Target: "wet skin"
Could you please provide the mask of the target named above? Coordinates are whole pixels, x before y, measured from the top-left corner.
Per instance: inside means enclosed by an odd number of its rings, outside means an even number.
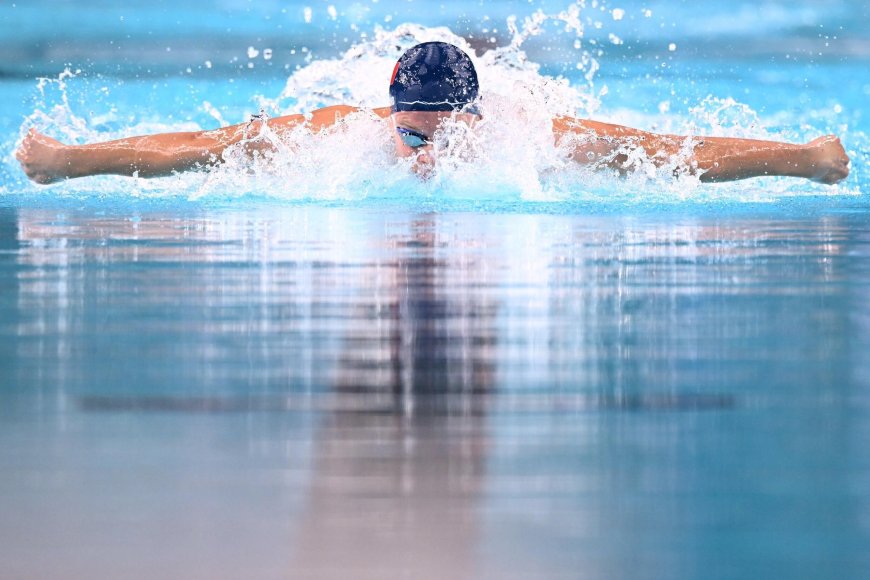
[[[15,154],[24,171],[32,181],[44,184],[85,176],[106,174],[158,177],[220,164],[226,147],[241,143],[250,153],[271,147],[265,140],[249,140],[251,123],[245,123],[214,130],[148,135],[86,145],[67,145],[30,129]],[[696,174],[703,182],[717,182],[772,175],[801,177],[825,184],[835,184],[849,175],[849,158],[837,136],[827,135],[804,144],[717,137],[692,137],[691,155],[681,161],[685,173]],[[571,140],[570,156],[578,163],[595,168],[609,168],[624,174],[632,169],[626,166],[627,152],[641,148],[655,165],[669,163],[684,147],[687,137],[655,134],[631,128],[583,119],[560,117],[553,119],[554,141]],[[415,157],[412,169],[420,177],[430,176],[435,164],[435,153],[431,141],[446,118],[451,117],[472,125],[479,117],[464,113],[440,112],[400,112],[392,114],[387,107],[370,111],[390,124],[397,155],[402,158]],[[360,113],[359,108],[341,105],[316,110],[309,115],[291,115],[267,120],[269,127],[278,135],[304,124],[314,133],[329,128],[351,114]],[[409,147],[395,130],[398,126],[425,136],[428,142],[419,147]]]

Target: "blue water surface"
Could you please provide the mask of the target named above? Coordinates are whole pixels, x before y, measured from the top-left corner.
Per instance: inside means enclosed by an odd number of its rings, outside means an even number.
[[[308,4],[273,2],[79,2],[21,2],[0,4],[0,522],[0,578],[866,578],[870,572],[870,305],[870,228],[867,173],[870,42],[865,1],[705,3],[683,1],[584,3],[586,48],[602,47],[594,91],[607,87],[595,118],[629,120],[646,129],[667,131],[712,118],[727,130],[751,125],[785,141],[838,133],[853,161],[851,176],[836,189],[794,180],[756,179],[723,186],[595,180],[542,199],[485,189],[477,196],[387,187],[372,195],[266,195],[225,186],[200,197],[171,179],[138,185],[128,178],[99,177],[44,188],[27,182],[11,155],[22,131],[38,112],[49,131],[69,131],[71,113],[97,135],[113,135],[127,127],[206,128],[243,121],[265,98],[276,98],[297,66],[337,56],[379,27],[405,22],[448,27],[482,51],[509,41],[505,18],[568,10],[568,2],[341,2]],[[575,66],[574,35],[552,21],[524,47],[545,74],[587,82]],[[68,67],[75,76],[39,90],[37,77],[57,78]]]

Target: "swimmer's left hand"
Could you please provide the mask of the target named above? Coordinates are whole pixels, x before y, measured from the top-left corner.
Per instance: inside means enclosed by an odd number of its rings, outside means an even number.
[[[809,178],[817,182],[831,185],[843,180],[849,175],[849,165],[850,161],[839,139],[832,134],[815,139],[804,146],[810,154],[809,169]]]

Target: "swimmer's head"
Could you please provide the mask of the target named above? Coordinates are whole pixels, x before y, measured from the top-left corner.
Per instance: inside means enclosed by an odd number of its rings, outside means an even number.
[[[454,45],[442,42],[426,42],[415,46],[406,51],[395,65],[390,83],[391,108],[397,154],[401,157],[415,157],[414,171],[422,175],[428,174],[434,164],[432,141],[436,130],[447,117],[471,123],[479,115],[475,103],[480,89],[474,66],[467,54]]]
[[[436,151],[433,145],[439,131],[443,129],[444,123],[464,123],[468,125],[473,125],[479,116],[468,113],[463,113],[436,111],[401,111],[391,115],[391,123],[393,131],[397,156],[404,158],[414,158],[410,168],[420,177],[428,177],[434,168],[436,160]]]
[[[474,102],[478,98],[479,85],[475,68],[468,55],[456,46],[442,42],[426,42],[415,46],[407,50],[395,65],[390,83],[391,109],[393,113],[408,111],[466,112],[475,113]]]

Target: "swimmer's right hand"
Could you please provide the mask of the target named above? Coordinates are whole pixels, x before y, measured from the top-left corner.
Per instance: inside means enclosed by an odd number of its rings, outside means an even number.
[[[810,154],[809,173],[808,177],[814,181],[830,185],[845,179],[849,174],[849,165],[850,161],[839,139],[833,135],[827,135],[816,139],[804,145]]]
[[[15,154],[25,173],[32,181],[42,184],[48,184],[63,180],[66,176],[65,171],[67,164],[64,153],[67,146],[56,140],[39,133],[32,127],[25,137],[21,145]]]

